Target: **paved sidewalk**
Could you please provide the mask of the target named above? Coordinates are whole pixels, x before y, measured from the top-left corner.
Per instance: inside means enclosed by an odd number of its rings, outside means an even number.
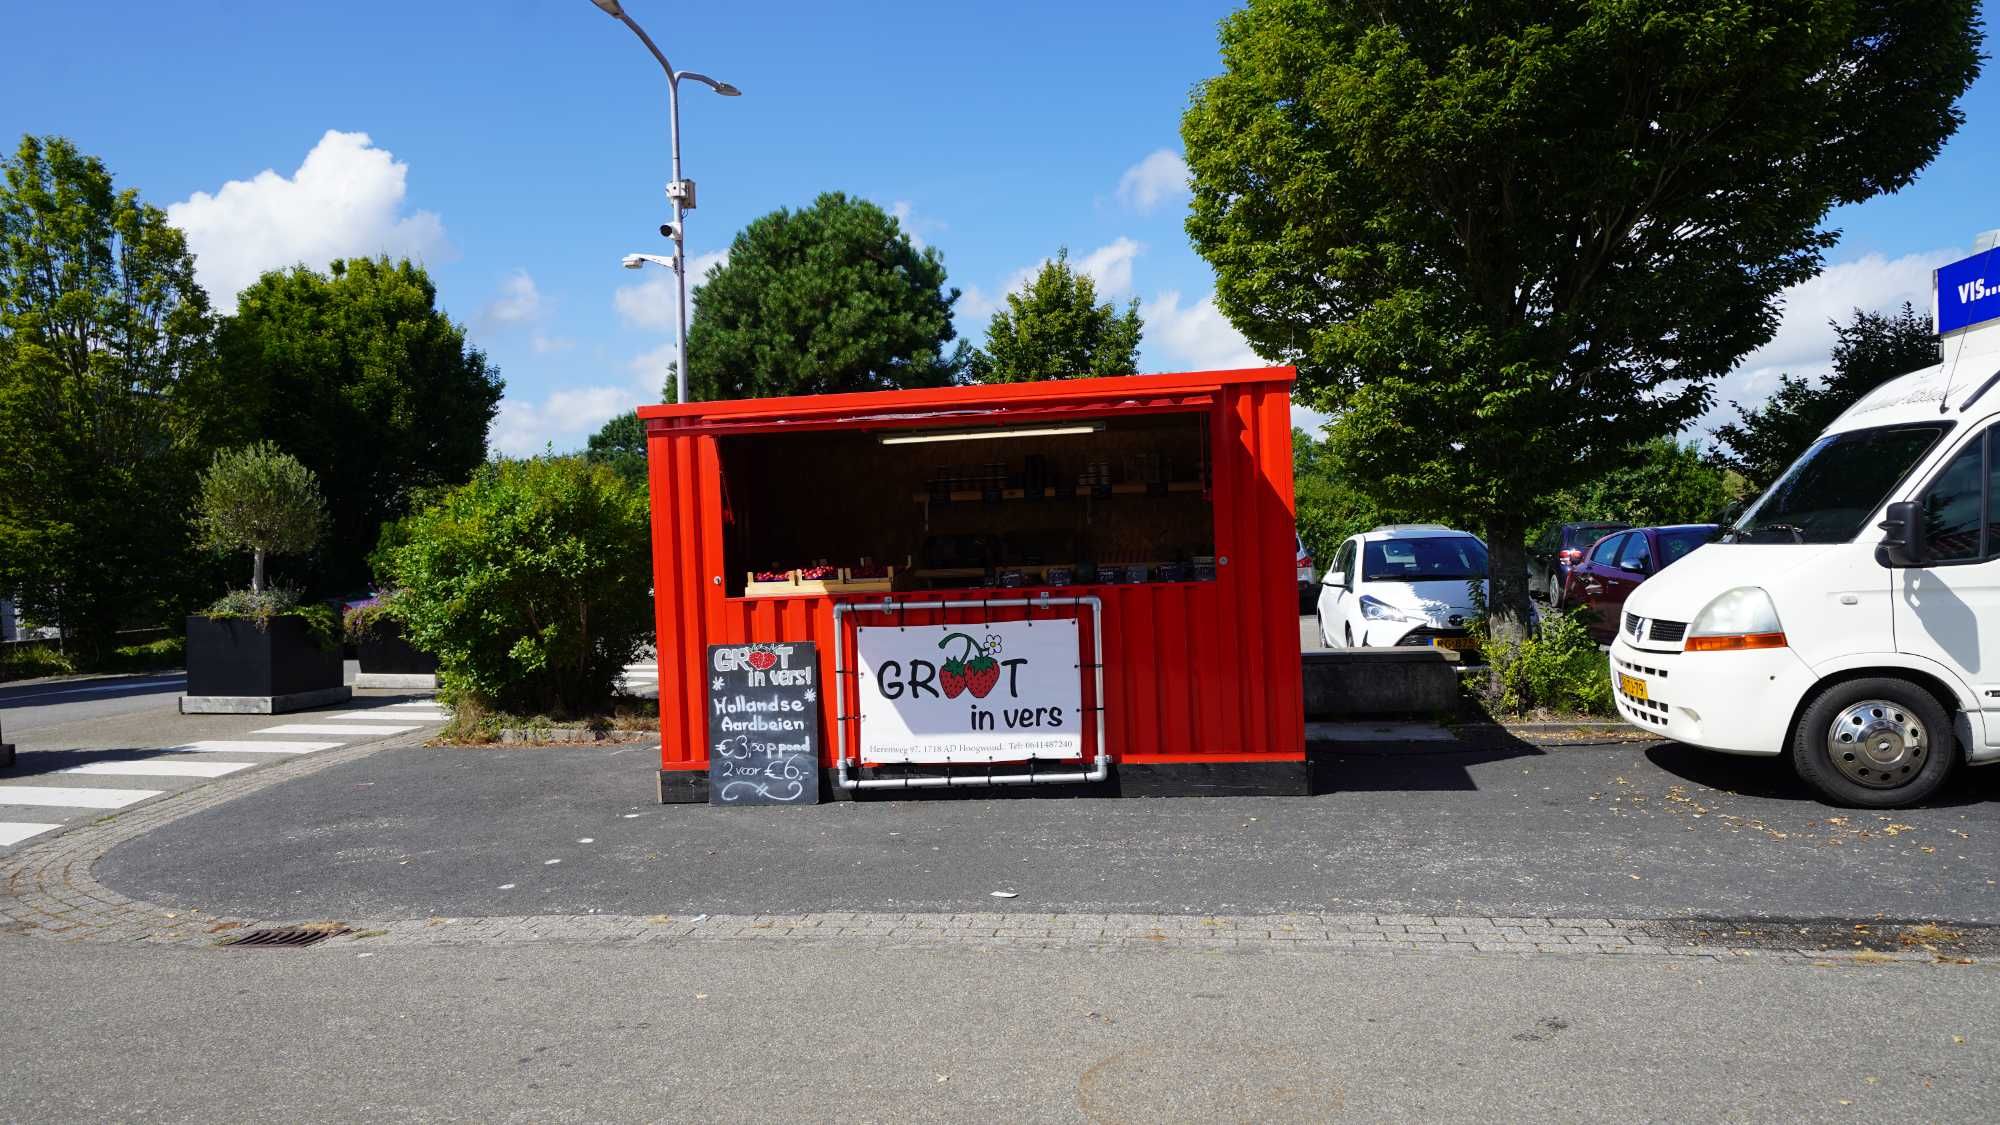
[[[121,844],[144,853],[178,826],[198,829],[218,815],[238,828],[223,850],[250,855],[268,848],[257,801],[283,795],[321,803],[332,792],[383,793],[374,781],[399,779],[399,769],[429,760],[547,767],[549,751],[459,751],[417,749],[412,736],[290,761],[237,780],[148,805],[0,860],[0,931],[73,941],[130,942],[208,947],[262,926],[333,922],[348,931],[314,948],[330,951],[415,946],[550,944],[832,944],[894,949],[973,948],[1084,952],[1163,950],[1203,952],[1515,957],[1529,955],[1847,963],[1910,962],[1978,963],[2000,957],[2000,930],[1974,925],[1904,925],[1868,917],[1807,923],[1583,916],[1346,912],[1295,910],[1242,913],[1042,911],[1000,898],[985,910],[813,910],[786,912],[493,912],[463,917],[342,909],[312,879],[294,880],[282,908],[247,913],[212,904],[237,890],[217,883],[206,901],[152,901],[101,882],[98,861]],[[276,835],[307,842],[302,851],[329,871],[353,852],[313,824],[280,823]],[[378,874],[410,869],[395,847],[382,847],[380,820],[359,826],[378,842],[368,857]],[[1096,802],[1099,809],[1214,810],[1230,802]],[[723,825],[736,831],[755,823],[736,810],[655,809],[656,813],[737,817]],[[391,785],[387,789],[442,815],[439,792]],[[897,819],[922,814],[925,805],[859,807]],[[862,832],[859,823],[839,823],[834,831]],[[1091,802],[1060,802],[1071,810],[1091,808]],[[817,815],[846,815],[830,805]],[[620,811],[620,822],[645,819]]]

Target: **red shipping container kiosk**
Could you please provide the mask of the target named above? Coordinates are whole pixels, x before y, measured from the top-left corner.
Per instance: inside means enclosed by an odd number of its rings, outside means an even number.
[[[647,433],[660,700],[662,802],[706,801],[753,785],[712,782],[754,757],[764,800],[981,785],[1087,785],[1110,795],[1308,793],[1296,594],[1290,393],[1294,370],[1283,367],[641,407]],[[735,689],[746,682],[784,695],[750,698]],[[795,749],[781,778],[768,753]]]

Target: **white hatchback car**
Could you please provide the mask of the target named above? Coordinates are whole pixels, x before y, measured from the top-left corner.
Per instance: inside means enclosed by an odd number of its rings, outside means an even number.
[[[1487,594],[1488,557],[1484,543],[1473,534],[1433,524],[1384,526],[1350,538],[1339,547],[1321,583],[1316,607],[1321,641],[1329,647],[1435,647],[1463,651],[1476,646],[1470,628],[1476,612],[1468,584],[1476,581]]]

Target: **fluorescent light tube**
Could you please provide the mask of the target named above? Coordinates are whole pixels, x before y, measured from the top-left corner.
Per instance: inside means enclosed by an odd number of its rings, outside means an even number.
[[[1021,437],[1037,437],[1092,434],[1105,429],[1102,422],[963,431],[915,432],[883,434],[878,437],[879,443],[885,445],[919,444]]]

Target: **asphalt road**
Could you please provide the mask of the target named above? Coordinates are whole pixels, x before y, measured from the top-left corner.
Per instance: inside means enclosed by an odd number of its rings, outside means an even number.
[[[11,742],[26,732],[67,723],[106,718],[175,706],[175,698],[185,690],[186,678],[181,671],[134,676],[76,677],[0,685],[0,725]]]
[[[1949,802],[1891,814],[1833,810],[1808,798],[1779,762],[1724,758],[1668,744],[1556,750],[1473,751],[1446,744],[1392,744],[1319,758],[1322,795],[1310,798],[1059,799],[1010,791],[760,809],[655,804],[653,748],[496,750],[393,748],[283,784],[171,824],[110,851],[96,869],[100,880],[134,898],[250,917],[407,917],[516,914],[982,910],[1245,914],[1304,911],[1639,918],[1890,919],[2000,924],[2000,826],[1994,815],[2000,768],[1962,774]]]
[[[1116,956],[1051,951],[879,950],[832,945],[639,947],[596,946],[231,952],[69,944],[0,936],[0,1010],[8,1013],[0,1117],[23,1120],[215,1121],[282,1114],[320,1119],[443,1121],[915,1121],[1658,1120],[1975,1121],[2000,1102],[2000,976],[1989,966],[1921,965],[1827,968],[1799,962],[1704,964],[1601,958],[1145,952]]]

